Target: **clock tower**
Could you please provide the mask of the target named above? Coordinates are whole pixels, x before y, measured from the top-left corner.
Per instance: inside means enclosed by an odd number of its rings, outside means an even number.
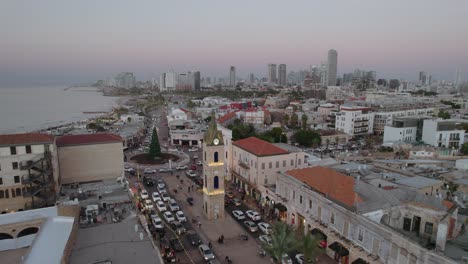
[[[203,209],[204,213],[209,220],[220,219],[224,218],[224,197],[225,193],[224,188],[224,177],[225,179],[224,170],[224,143],[221,131],[218,130],[214,114],[213,113],[209,127],[204,137],[203,148]]]

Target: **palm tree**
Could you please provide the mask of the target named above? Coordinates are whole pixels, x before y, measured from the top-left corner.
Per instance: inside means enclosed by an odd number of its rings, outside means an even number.
[[[312,235],[308,232],[307,234],[302,236],[300,240],[300,250],[301,252],[304,256],[304,262],[302,263],[314,263],[315,257],[322,251],[318,246],[319,241],[320,243],[320,239],[316,236]]]
[[[304,115],[303,113],[301,117],[302,121],[302,127],[304,130],[307,129],[307,122],[308,118],[306,114],[304,112]]]
[[[283,114],[283,126],[286,125],[288,125],[289,121],[289,115],[285,114],[284,116]]]
[[[295,232],[293,228],[289,225],[283,222],[278,222],[273,225],[272,229],[271,238],[271,245],[264,243],[263,247],[267,253],[273,257],[277,263],[281,263],[282,257],[283,255],[288,253],[294,250],[299,248],[299,244],[295,236]]]

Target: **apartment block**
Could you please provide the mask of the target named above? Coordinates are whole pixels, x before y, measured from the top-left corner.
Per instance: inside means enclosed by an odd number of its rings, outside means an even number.
[[[461,124],[453,120],[433,119],[426,119],[423,124],[422,137],[423,143],[436,147],[451,148],[458,149],[464,143],[465,131],[461,126]]]
[[[340,111],[336,115],[335,126],[335,130],[345,133],[353,137],[360,136],[373,133],[373,128],[374,114],[370,112],[370,108],[355,106],[341,106]]]

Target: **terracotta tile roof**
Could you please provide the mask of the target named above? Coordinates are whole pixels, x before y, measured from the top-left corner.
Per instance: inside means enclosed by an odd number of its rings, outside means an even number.
[[[236,117],[236,113],[235,111],[224,115],[221,117],[217,119],[217,122],[221,124],[235,117]]]
[[[57,138],[56,143],[57,146],[84,145],[89,144],[91,144],[108,143],[121,142],[123,141],[121,137],[118,135],[107,133],[100,133],[96,134],[92,134],[72,135],[68,135],[62,136]]]
[[[248,138],[236,141],[232,144],[247,151],[257,156],[267,156],[287,154],[289,153],[287,150],[283,149],[272,144],[268,142],[262,140],[255,137],[250,137]]]
[[[53,143],[54,137],[54,136],[48,134],[36,133],[24,133],[20,134],[10,134],[0,135],[0,146],[16,145],[37,144],[49,143]]]
[[[361,197],[354,191],[355,179],[352,177],[348,176],[329,168],[318,166],[317,167],[298,169],[285,172],[287,174],[303,182],[314,189],[327,196],[348,206],[354,206],[356,201],[358,203],[363,201]]]

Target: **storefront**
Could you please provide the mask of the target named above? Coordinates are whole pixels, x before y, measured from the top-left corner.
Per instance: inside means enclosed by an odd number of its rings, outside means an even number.
[[[314,236],[318,237],[320,239],[319,246],[319,247],[323,248],[327,248],[327,237],[324,232],[317,228],[315,228],[311,230],[311,234]]]
[[[342,245],[338,242],[333,242],[329,247],[334,253],[334,257],[333,255],[334,260],[338,261],[338,263],[344,264],[348,264],[349,262],[349,251]]]
[[[287,222],[288,220],[288,215],[287,208],[284,204],[280,203],[276,203],[274,206],[275,212],[278,216],[280,221]]]

